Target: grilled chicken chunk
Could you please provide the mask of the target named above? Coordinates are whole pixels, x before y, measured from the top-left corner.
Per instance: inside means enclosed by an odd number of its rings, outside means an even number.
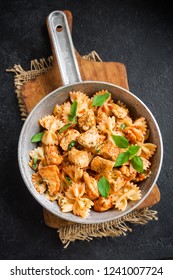
[[[50,166],[45,166],[40,168],[38,173],[42,178],[44,183],[45,181],[48,186],[48,188],[49,194],[53,196],[53,195],[57,194],[58,191],[60,186],[60,180],[58,174],[59,176],[59,170],[57,166],[55,165],[48,165]]]
[[[84,172],[83,175],[84,181],[86,186],[85,190],[85,194],[92,200],[97,199],[95,198],[99,197],[99,193],[97,184],[97,180],[96,180],[86,172]]]
[[[89,166],[91,159],[92,161],[92,157],[91,153],[88,152],[83,150],[82,151],[78,150],[74,147],[68,152],[68,157],[69,161],[75,165],[80,168],[85,168]]]
[[[105,141],[103,144],[98,147],[98,154],[107,159],[109,159],[113,161],[115,161],[120,151],[120,149],[119,148],[115,146],[115,144],[110,141]]]
[[[113,168],[115,163],[109,160],[103,158],[99,156],[98,156],[94,157],[94,158],[91,163],[91,169],[97,172],[102,174],[105,173],[111,172]]]
[[[60,153],[57,146],[55,145],[45,145],[44,148],[45,155],[47,162],[48,165],[57,165],[61,164],[62,160],[63,162],[63,157]]]
[[[96,118],[93,111],[91,109],[87,109],[84,113],[85,114],[83,114],[78,118],[78,122],[79,126],[80,127],[85,131],[96,125]]]
[[[74,140],[74,142],[79,135],[80,135],[79,131],[78,131],[74,129],[68,129],[68,130],[63,137],[60,142],[60,145],[63,150],[66,151],[68,150],[68,147],[72,140]]]
[[[105,198],[101,196],[99,198],[94,201],[94,210],[101,212],[106,211],[111,208],[113,207],[113,205],[110,198],[111,197]]]
[[[95,147],[97,143],[97,138],[98,140],[99,135],[97,131],[96,127],[93,126],[93,127],[86,131],[87,132],[82,133],[77,137],[77,141],[83,146],[87,148]]]

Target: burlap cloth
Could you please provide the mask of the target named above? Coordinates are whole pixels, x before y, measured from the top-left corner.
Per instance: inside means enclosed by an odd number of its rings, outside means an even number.
[[[158,220],[157,211],[147,208],[135,210],[128,214],[120,218],[111,221],[98,224],[80,224],[69,222],[59,219],[56,221],[57,227],[57,231],[60,239],[66,248],[70,242],[77,240],[85,240],[89,241],[97,237],[106,237],[110,236],[115,237],[128,234],[126,233],[132,230],[131,224],[139,224],[143,225],[147,223],[152,220]],[[25,105],[23,98],[21,94],[21,89],[24,83],[37,77],[37,76],[46,72],[52,67],[53,63],[53,56],[51,56],[47,59],[36,59],[31,61],[31,65],[30,70],[25,70],[19,65],[14,65],[12,69],[7,69],[8,72],[12,72],[15,74],[14,77],[15,92],[17,96],[20,111],[22,120],[25,120],[28,114]],[[94,51],[89,54],[82,57],[91,61],[102,61],[97,53]]]

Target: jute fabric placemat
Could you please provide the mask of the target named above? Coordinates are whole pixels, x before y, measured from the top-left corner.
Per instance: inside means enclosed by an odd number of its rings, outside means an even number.
[[[152,220],[158,220],[157,211],[147,208],[135,210],[119,219],[107,222],[96,224],[84,224],[70,223],[61,219],[60,218],[59,222],[57,226],[57,230],[60,239],[66,248],[72,241],[79,240],[85,240],[89,241],[93,239],[93,238],[113,236],[116,237],[127,234],[127,232],[132,231],[131,224],[138,224],[143,225],[147,223]],[[15,74],[14,77],[15,92],[17,96],[19,106],[22,120],[26,120],[28,113],[25,106],[23,98],[21,94],[21,89],[24,83],[35,78],[40,75],[48,71],[52,67],[53,63],[53,57],[51,56],[47,59],[36,59],[31,61],[30,70],[24,70],[21,65],[14,65],[12,69],[7,69],[8,72],[12,72]],[[99,55],[94,51],[83,57],[85,59],[92,61],[101,61]]]

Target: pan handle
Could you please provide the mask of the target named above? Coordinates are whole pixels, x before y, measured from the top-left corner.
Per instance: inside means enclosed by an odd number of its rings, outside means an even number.
[[[50,38],[51,38],[57,61],[63,85],[66,85],[82,81],[79,69],[77,60],[76,58],[72,40],[66,16],[62,11],[55,11],[50,14],[49,15],[47,19],[47,25],[49,33]]]

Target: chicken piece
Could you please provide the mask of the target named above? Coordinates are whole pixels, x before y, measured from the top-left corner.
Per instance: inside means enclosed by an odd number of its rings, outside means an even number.
[[[68,152],[68,160],[76,166],[80,168],[85,168],[89,166],[91,159],[92,161],[92,157],[91,153],[88,152],[83,150],[82,151],[78,150],[74,147]]]
[[[105,141],[103,144],[98,147],[98,154],[107,159],[109,159],[113,161],[115,161],[120,151],[121,150],[117,147],[116,147],[114,143],[111,142],[113,141]]]
[[[106,198],[105,198],[101,196],[99,198],[94,201],[94,210],[97,211],[101,212],[106,211],[113,207],[113,205],[110,197]]]
[[[58,167],[55,165],[50,165],[48,166],[47,166],[40,168],[38,174],[42,177],[44,182],[48,185],[48,191],[51,196],[56,195],[58,191],[60,186],[59,171]]]
[[[125,108],[120,106],[117,104],[112,104],[111,106],[112,112],[117,118],[121,118],[122,119],[126,117],[128,113],[128,109]]]
[[[115,162],[113,162],[109,160],[103,158],[99,156],[98,156],[94,157],[94,158],[91,163],[91,169],[97,172],[102,174],[106,173],[111,172],[114,166]]]
[[[99,193],[98,189],[97,182],[92,176],[88,176],[90,175],[86,172],[84,172],[83,176],[86,187],[85,189],[85,193],[88,198],[92,200],[97,199],[95,198],[99,197]]]
[[[96,119],[94,113],[91,109],[87,109],[84,113],[84,114],[79,117],[78,120],[79,127],[80,127],[85,131],[96,125]]]
[[[47,161],[47,165],[57,165],[61,164],[61,163],[63,160],[63,158],[59,151],[57,146],[55,145],[46,145],[45,147],[44,145],[44,150],[46,159]]]
[[[102,145],[106,138],[106,135],[102,134],[98,134],[100,135],[98,136],[96,145],[94,147],[88,148],[86,149],[89,151],[94,155],[95,155],[95,156],[99,154],[100,149],[99,146]]]
[[[68,130],[64,135],[60,142],[60,145],[63,150],[66,151],[68,150],[68,147],[71,142],[71,141],[75,141],[78,136],[80,135],[79,131],[78,131],[74,129],[68,129]]]
[[[96,127],[93,126],[93,127],[86,131],[87,132],[82,133],[77,137],[77,141],[83,146],[87,148],[95,147],[97,143],[97,140],[99,136],[98,132],[96,128]]]

